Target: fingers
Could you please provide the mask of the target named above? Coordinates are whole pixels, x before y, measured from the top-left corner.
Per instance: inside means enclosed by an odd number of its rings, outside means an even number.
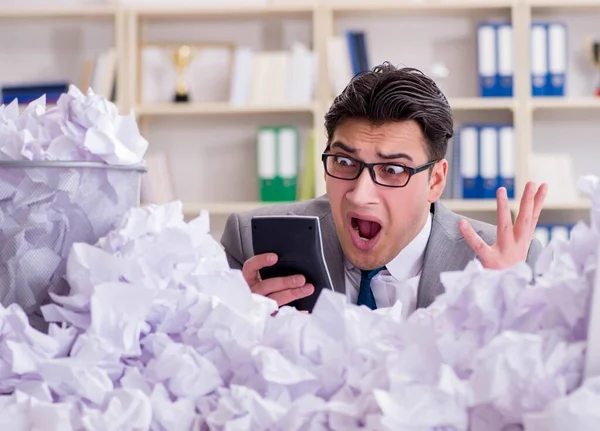
[[[548,185],[544,183],[539,187],[534,199],[534,206],[531,226],[530,233],[530,237],[533,237],[534,232],[538,222],[548,190]]]
[[[306,280],[304,276],[300,275],[295,275],[283,277],[276,277],[264,280],[261,280],[259,271],[263,268],[271,266],[277,262],[277,254],[268,253],[253,256],[244,263],[242,270],[243,276],[253,293],[272,298],[281,306],[298,299],[311,295],[314,291],[314,287],[310,284],[306,284]]]
[[[490,250],[490,247],[483,240],[475,231],[469,223],[465,220],[460,220],[459,227],[464,238],[467,243],[475,253],[481,260],[486,260],[488,254]]]
[[[265,296],[269,296],[275,293],[282,291],[299,288],[305,285],[306,283],[305,277],[301,275],[292,275],[294,276],[276,277],[260,281],[260,282],[251,286],[252,292],[258,294]]]
[[[534,196],[534,189],[535,185],[531,182],[527,182],[520,202],[519,211],[515,223],[515,238],[518,240],[522,238],[524,234],[528,236],[532,219],[534,203],[533,204]]]
[[[526,185],[521,201],[519,211],[515,223],[515,239],[518,241],[530,241],[538,221],[547,192],[547,184],[543,184],[535,191],[535,183],[529,182]]]
[[[306,297],[310,295],[314,292],[314,287],[310,284],[305,284],[304,286],[297,288],[289,289],[273,293],[274,294],[269,295],[270,298],[275,300],[280,307],[289,303],[295,300],[300,299]]]
[[[510,244],[514,241],[512,218],[506,189],[502,187],[497,190],[497,220],[498,224],[497,241],[500,247]]]
[[[259,270],[265,267],[271,266],[277,262],[277,254],[267,253],[253,256],[246,261],[243,266],[242,271],[243,276],[250,287],[260,282]]]

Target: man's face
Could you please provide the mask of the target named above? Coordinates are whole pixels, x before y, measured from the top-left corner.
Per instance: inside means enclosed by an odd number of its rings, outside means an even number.
[[[405,187],[395,188],[374,184],[367,167],[355,181],[344,180],[325,175],[326,187],[339,240],[344,253],[353,265],[361,269],[374,269],[387,264],[416,236],[423,227],[430,208],[430,204],[439,198],[445,186],[447,170],[447,160],[442,160],[434,165],[431,177],[428,170],[413,175]],[[331,140],[329,152],[371,163],[378,162],[395,163],[414,168],[430,161],[427,156],[425,140],[417,123],[413,121],[387,123],[377,126],[364,119],[351,119],[340,124]]]

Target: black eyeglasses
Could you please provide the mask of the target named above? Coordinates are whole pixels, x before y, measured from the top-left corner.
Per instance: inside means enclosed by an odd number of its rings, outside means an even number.
[[[368,168],[372,180],[377,184],[388,187],[405,187],[412,176],[429,168],[440,160],[433,160],[415,168],[405,166],[401,164],[384,162],[374,163],[367,163],[342,154],[323,153],[322,156],[325,172],[331,177],[344,180],[355,180],[360,176],[364,168]]]

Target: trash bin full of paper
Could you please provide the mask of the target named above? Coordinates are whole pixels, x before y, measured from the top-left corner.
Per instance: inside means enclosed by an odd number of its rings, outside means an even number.
[[[39,308],[50,300],[49,292],[60,294],[68,293],[68,286],[64,278],[69,251],[74,242],[95,243],[98,239],[107,234],[129,209],[140,204],[141,177],[146,169],[143,164],[129,165],[111,165],[99,162],[37,161],[10,160],[0,162],[0,302],[5,306],[17,302],[30,317],[33,326],[44,325]]]

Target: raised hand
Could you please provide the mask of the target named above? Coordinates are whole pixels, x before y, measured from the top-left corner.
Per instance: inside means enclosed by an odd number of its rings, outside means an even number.
[[[518,214],[513,225],[507,195],[505,188],[499,188],[497,192],[497,218],[498,222],[496,243],[492,245],[487,245],[466,220],[461,220],[459,227],[466,241],[476,254],[479,260],[485,268],[494,269],[500,269],[507,268],[517,263],[526,261],[528,252],[547,192],[547,184],[542,184],[536,191],[534,182],[527,182],[521,200]]]

